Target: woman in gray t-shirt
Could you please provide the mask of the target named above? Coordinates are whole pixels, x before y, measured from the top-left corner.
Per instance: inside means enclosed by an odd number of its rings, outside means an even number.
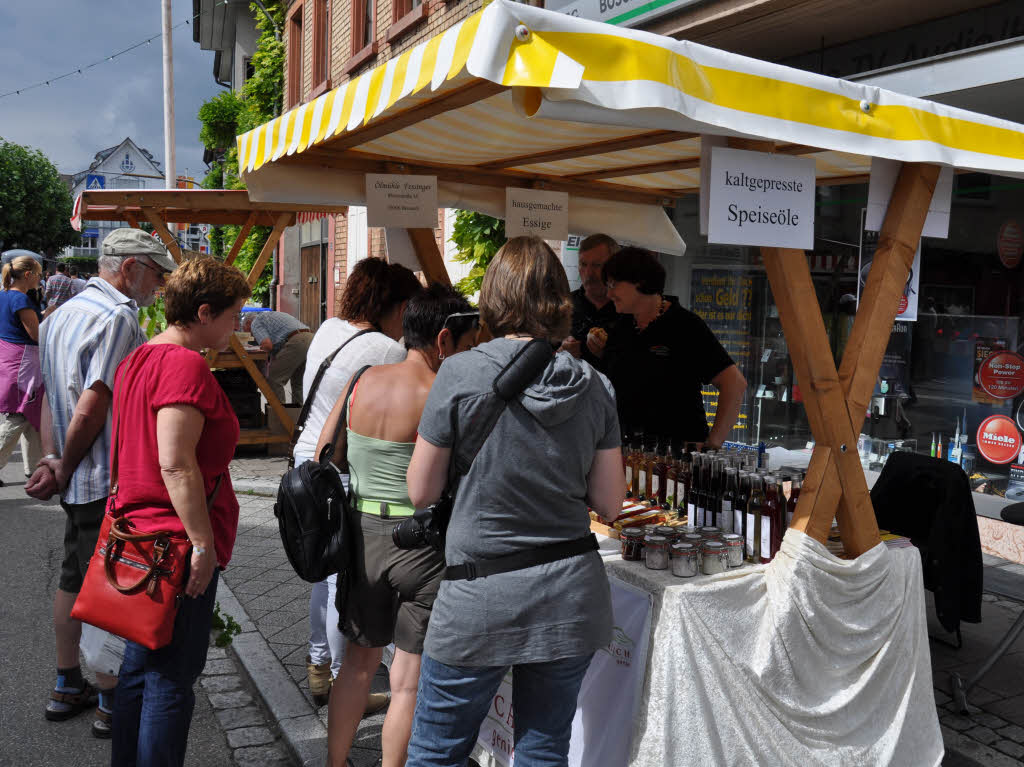
[[[611,640],[612,616],[608,582],[600,556],[592,550],[563,559],[474,579],[444,580],[435,601],[425,642],[417,704],[407,766],[464,765],[495,692],[509,667],[513,669],[516,758],[524,764],[565,764],[578,692],[593,653]],[[528,387],[502,411],[459,486],[444,550],[449,566],[495,558],[583,538],[589,534],[588,504],[609,521],[620,512],[625,490],[618,421],[612,389],[607,380],[586,363],[560,352]],[[510,239],[490,263],[480,295],[481,317],[497,338],[442,365],[428,398],[407,476],[410,498],[417,509],[435,502],[444,490],[453,453],[466,461],[479,443],[480,431],[500,406],[492,382],[526,342],[539,337],[557,346],[569,333],[571,310],[568,282],[560,262],[548,246],[536,237]]]

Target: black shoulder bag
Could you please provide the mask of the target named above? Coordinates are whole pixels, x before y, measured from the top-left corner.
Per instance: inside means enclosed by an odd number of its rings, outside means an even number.
[[[357,381],[370,366],[364,366],[354,376],[345,395],[344,405],[331,442],[323,448],[317,461],[307,461],[297,467],[290,467],[281,480],[274,509],[283,546],[289,561],[296,573],[307,582],[316,583],[333,574],[346,570],[350,559],[349,500],[338,471],[332,463],[334,448],[347,421],[348,400]],[[303,411],[312,399],[325,367],[322,365]]]

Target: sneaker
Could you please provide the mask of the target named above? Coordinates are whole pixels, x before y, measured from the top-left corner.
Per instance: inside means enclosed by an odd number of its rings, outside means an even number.
[[[382,693],[369,693],[364,711],[364,717],[378,713],[389,705],[390,701],[390,694],[386,692]]]
[[[327,661],[320,664],[313,664],[308,654],[306,659],[307,669],[307,680],[315,705],[319,707],[326,705],[328,701],[332,682],[331,673],[331,662]]]

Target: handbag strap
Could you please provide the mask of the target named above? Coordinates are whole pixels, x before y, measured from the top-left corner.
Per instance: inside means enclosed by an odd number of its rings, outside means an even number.
[[[288,469],[294,468],[294,449],[304,429],[317,391],[324,376],[338,354],[350,343],[362,335],[372,332],[380,332],[375,326],[359,331],[350,337],[322,361],[310,386],[310,390],[305,399],[294,427],[288,455]]]
[[[369,364],[359,369],[351,380],[344,399],[341,413],[332,438],[330,442],[324,446],[319,457],[319,461],[324,468],[331,460],[334,454],[335,447],[342,432],[346,425],[350,398],[358,381],[365,371],[371,367]]]
[[[453,453],[449,474],[449,493],[454,497],[455,491],[460,480],[469,470],[509,403],[520,395],[540,374],[546,367],[555,352],[550,343],[541,339],[534,339],[525,345],[502,369],[495,378],[492,384],[492,389],[499,399],[499,406],[490,413],[484,428],[479,432],[480,438],[476,446],[468,456],[468,460],[464,466],[460,466],[458,456]]]

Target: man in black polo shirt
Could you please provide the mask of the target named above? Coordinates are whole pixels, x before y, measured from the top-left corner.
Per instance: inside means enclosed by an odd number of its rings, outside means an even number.
[[[607,234],[596,234],[587,237],[581,242],[579,250],[579,271],[582,283],[581,287],[571,293],[573,308],[571,335],[561,346],[576,357],[585,360],[598,369],[602,369],[601,359],[608,334],[620,317],[608,296],[603,274],[603,266],[619,249],[618,243]],[[597,328],[605,333],[590,334],[591,330]]]
[[[605,370],[615,389],[620,421],[624,433],[643,432],[647,435],[670,439],[677,448],[688,442],[702,443],[714,448],[720,447],[737,421],[746,386],[746,380],[722,345],[700,317],[679,305],[675,298],[663,296],[666,272],[653,253],[639,248],[625,248],[609,259],[604,268],[608,296],[622,316],[610,334],[603,356]],[[703,384],[711,384],[720,391],[714,426],[709,429],[701,393]]]

